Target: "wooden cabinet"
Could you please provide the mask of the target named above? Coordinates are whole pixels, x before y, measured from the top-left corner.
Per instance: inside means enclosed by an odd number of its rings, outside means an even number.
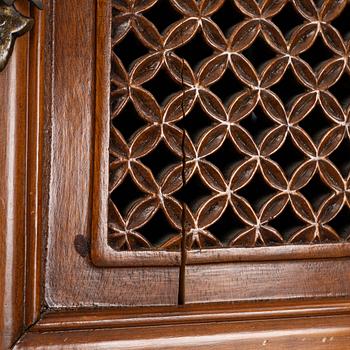
[[[349,163],[349,64],[348,17],[350,8],[346,1],[160,0],[45,0],[43,12],[23,0],[15,1],[19,12],[35,19],[31,33],[18,38],[9,64],[0,75],[0,211],[0,278],[0,348],[9,349],[141,349],[347,349],[350,338],[349,313],[350,278]]]

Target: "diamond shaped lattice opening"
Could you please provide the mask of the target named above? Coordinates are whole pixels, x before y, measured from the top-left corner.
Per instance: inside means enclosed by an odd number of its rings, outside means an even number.
[[[278,163],[288,177],[290,177],[297,167],[299,167],[303,162],[307,160],[303,152],[299,150],[293,142],[291,137],[292,136],[288,135],[282,146],[269,158]]]
[[[178,251],[185,236],[187,249],[201,249],[267,246],[272,247],[297,243],[326,243],[345,240],[349,232],[348,207],[349,138],[348,125],[349,77],[347,37],[349,33],[346,19],[350,16],[350,7],[339,1],[328,7],[317,1],[308,1],[306,8],[301,1],[190,1],[181,0],[123,1],[113,0],[114,9],[110,11],[111,64],[110,77],[110,116],[103,111],[96,119],[110,117],[111,133],[109,167],[111,191],[107,199],[115,206],[109,206],[110,218],[107,244],[115,251],[131,250]]]
[[[292,1],[287,1],[286,5],[272,18],[272,22],[277,25],[278,29],[279,28],[286,38],[289,38],[294,28],[298,27],[299,25],[303,24],[304,20],[304,19],[296,9],[294,6]]]

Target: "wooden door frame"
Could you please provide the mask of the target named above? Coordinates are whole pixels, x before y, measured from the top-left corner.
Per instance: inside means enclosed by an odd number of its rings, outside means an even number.
[[[242,349],[270,348],[279,349],[288,345],[300,349],[343,349],[350,341],[350,301],[341,298],[324,300],[233,304],[212,304],[160,307],[97,309],[78,308],[67,311],[46,308],[42,286],[44,281],[42,256],[45,252],[42,232],[46,232],[45,211],[42,195],[48,192],[44,180],[48,172],[43,147],[49,147],[50,140],[44,133],[51,128],[43,116],[51,111],[45,110],[44,93],[45,78],[50,80],[49,73],[44,75],[44,67],[49,68],[53,25],[52,0],[45,1],[45,11],[41,12],[29,7],[26,0],[20,0],[18,5],[23,13],[30,14],[35,18],[35,26],[31,34],[19,39],[10,64],[0,76],[1,99],[5,102],[0,114],[1,137],[7,141],[0,143],[0,155],[6,166],[0,169],[0,177],[5,180],[0,192],[1,211],[3,215],[0,219],[0,278],[4,278],[0,293],[0,348],[35,349],[41,347],[46,349],[65,348],[93,349],[97,347],[132,349],[205,349],[211,345],[221,349],[232,349],[235,345]],[[45,98],[50,99],[50,91],[45,91]]]

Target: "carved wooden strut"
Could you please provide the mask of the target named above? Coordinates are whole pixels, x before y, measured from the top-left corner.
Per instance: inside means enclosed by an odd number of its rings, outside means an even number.
[[[22,35],[31,30],[33,23],[33,19],[24,16],[19,13],[14,6],[15,0],[0,0],[0,72],[4,69],[11,55],[15,42],[16,38]],[[34,5],[40,9],[44,8],[41,0],[30,0]]]

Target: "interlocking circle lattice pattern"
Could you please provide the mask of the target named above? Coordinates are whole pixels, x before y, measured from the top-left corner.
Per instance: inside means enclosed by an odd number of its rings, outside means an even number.
[[[349,61],[350,7],[347,1],[275,0],[113,0],[112,38],[109,237],[109,244],[116,250],[162,249],[167,250],[179,249],[182,234],[186,233],[188,249],[241,246],[250,247],[265,245],[341,242],[347,240],[350,232],[350,136],[349,129],[350,65]]]

